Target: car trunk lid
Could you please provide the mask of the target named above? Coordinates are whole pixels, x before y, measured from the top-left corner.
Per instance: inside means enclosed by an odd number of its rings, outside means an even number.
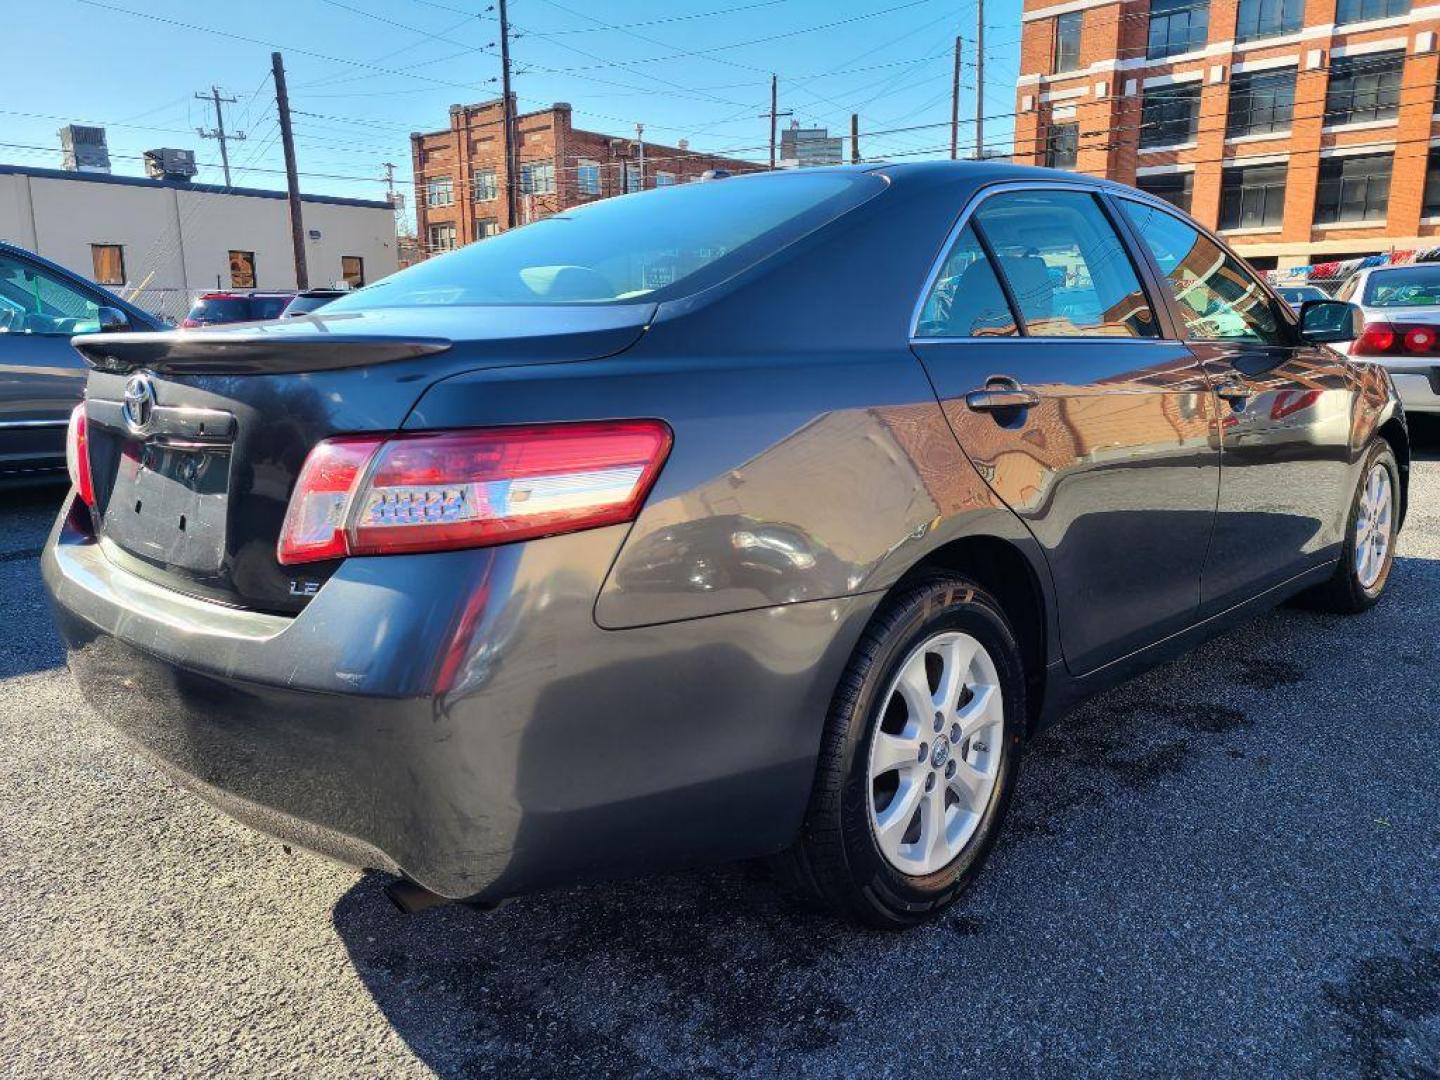
[[[306,455],[323,439],[342,434],[397,431],[424,390],[441,379],[480,368],[595,359],[627,349],[648,326],[653,304],[586,308],[394,309],[329,317],[323,313],[279,323],[192,332],[87,335],[74,342],[91,367],[87,392],[90,456],[96,491],[95,528],[108,557],[140,576],[172,588],[230,605],[280,612],[300,611],[339,563],[284,567],[276,560],[276,546],[290,496]]]

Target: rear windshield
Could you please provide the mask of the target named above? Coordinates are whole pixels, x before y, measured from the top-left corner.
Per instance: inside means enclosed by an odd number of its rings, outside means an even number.
[[[278,318],[285,310],[292,298],[288,296],[251,296],[250,301],[250,319],[255,320],[265,320]]]
[[[847,172],[761,174],[674,186],[601,200],[471,244],[455,252],[426,261],[336,301],[328,310],[334,312],[417,305],[529,305],[657,301],[688,294],[727,278],[884,189],[884,181],[871,175]]]
[[[1440,265],[1431,265],[1392,269],[1372,274],[1366,282],[1362,304],[1366,306],[1384,308],[1432,306],[1440,303]]]
[[[190,310],[189,319],[220,322],[247,321],[250,317],[250,300],[244,296],[232,298],[208,298],[197,300]]]

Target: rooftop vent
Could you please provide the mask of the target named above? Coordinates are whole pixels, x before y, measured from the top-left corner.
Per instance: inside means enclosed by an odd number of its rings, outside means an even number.
[[[71,124],[59,130],[63,157],[63,167],[69,171],[110,174],[111,166],[104,128]]]
[[[149,150],[144,153],[144,160],[146,175],[155,179],[189,182],[197,173],[194,151],[186,149],[161,148]]]

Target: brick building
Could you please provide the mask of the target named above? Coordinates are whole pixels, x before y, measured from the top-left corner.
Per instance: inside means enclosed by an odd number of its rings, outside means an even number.
[[[1258,268],[1282,268],[1440,244],[1440,112],[1436,102],[1438,6],[1412,8],[1409,0],[1024,0],[1014,159],[1069,168],[1135,185],[1172,201],[1223,235]]]
[[[675,147],[573,128],[571,105],[558,102],[548,109],[517,114],[514,124],[517,135],[519,171],[518,224],[608,196],[689,181],[712,169],[746,172],[761,168],[756,163],[690,151],[683,141]],[[411,134],[418,236],[426,254],[446,251],[504,230],[507,225],[502,102],[498,99],[474,105],[450,107],[450,126],[444,131]]]

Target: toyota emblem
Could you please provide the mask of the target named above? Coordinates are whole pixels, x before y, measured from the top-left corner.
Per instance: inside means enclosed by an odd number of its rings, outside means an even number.
[[[153,383],[149,375],[143,372],[138,372],[130,376],[125,385],[123,399],[123,413],[128,426],[134,432],[139,433],[144,431],[150,423],[156,403],[156,395]]]

